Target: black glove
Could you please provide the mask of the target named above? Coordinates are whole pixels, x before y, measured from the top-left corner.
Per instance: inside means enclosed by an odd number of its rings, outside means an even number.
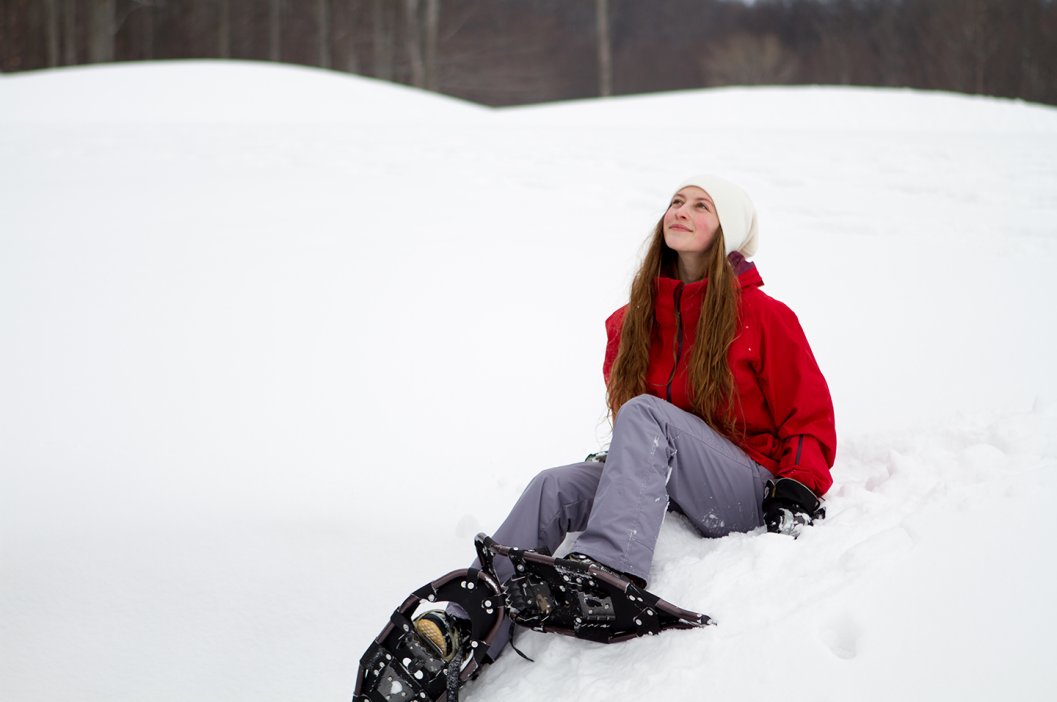
[[[765,523],[768,531],[798,537],[804,526],[812,524],[814,520],[824,518],[825,510],[820,501],[808,487],[792,478],[780,478],[767,482],[762,505]]]

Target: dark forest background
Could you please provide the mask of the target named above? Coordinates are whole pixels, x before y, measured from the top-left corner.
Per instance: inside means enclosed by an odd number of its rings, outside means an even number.
[[[222,58],[278,61],[324,67],[418,86],[492,106],[709,86],[768,84],[836,84],[910,87],[1002,96],[1057,105],[1057,0],[758,0],[749,4],[735,0],[0,0],[0,71],[9,72],[88,63],[179,58]]]

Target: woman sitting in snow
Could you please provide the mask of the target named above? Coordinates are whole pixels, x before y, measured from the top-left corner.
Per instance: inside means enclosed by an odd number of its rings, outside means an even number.
[[[646,586],[661,524],[668,509],[680,511],[705,538],[761,528],[796,536],[820,512],[820,498],[830,486],[836,439],[830,393],[793,311],[761,291],[762,281],[754,263],[745,260],[758,249],[756,209],[742,188],[713,176],[695,176],[679,187],[654,231],[649,249],[632,285],[630,301],[607,319],[608,342],[603,369],[614,427],[607,457],[542,471],[533,479],[493,538],[500,544],[553,553],[569,532],[580,532],[570,555]],[[513,564],[502,558],[495,561],[496,575],[505,583],[513,574]],[[490,648],[495,658],[508,638],[505,632]]]
[[[532,481],[494,536],[498,543],[553,552],[568,532],[583,531],[572,546],[574,554],[616,571],[645,586],[661,524],[667,508],[682,512],[705,538],[761,528],[796,536],[820,509],[819,498],[830,488],[836,440],[832,404],[828,388],[794,312],[760,290],[763,282],[754,263],[745,260],[758,249],[756,209],[743,189],[721,178],[700,175],[680,185],[653,233],[649,248],[632,285],[630,302],[606,319],[608,341],[603,368],[614,425],[611,444],[604,462],[590,461],[542,471]]]

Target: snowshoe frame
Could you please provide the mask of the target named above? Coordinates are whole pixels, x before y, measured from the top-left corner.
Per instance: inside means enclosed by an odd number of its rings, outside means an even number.
[[[388,623],[360,659],[353,702],[443,702],[457,699],[458,688],[477,675],[485,662],[490,645],[507,621],[507,611],[500,586],[491,574],[477,569],[463,569],[451,572],[415,591],[393,612]],[[467,635],[462,649],[451,662],[446,662],[421,640],[414,630],[411,618],[421,603],[453,602],[461,606],[470,617]]]

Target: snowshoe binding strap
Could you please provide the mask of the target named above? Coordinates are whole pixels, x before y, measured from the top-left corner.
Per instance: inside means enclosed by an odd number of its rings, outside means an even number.
[[[517,623],[539,631],[552,632],[605,643],[611,643],[675,628],[697,628],[713,623],[709,616],[680,608],[660,598],[619,574],[590,560],[557,558],[534,551],[500,545],[485,534],[479,534],[475,541],[482,565],[494,575],[495,556],[510,558],[516,574],[503,586],[510,617]]]

